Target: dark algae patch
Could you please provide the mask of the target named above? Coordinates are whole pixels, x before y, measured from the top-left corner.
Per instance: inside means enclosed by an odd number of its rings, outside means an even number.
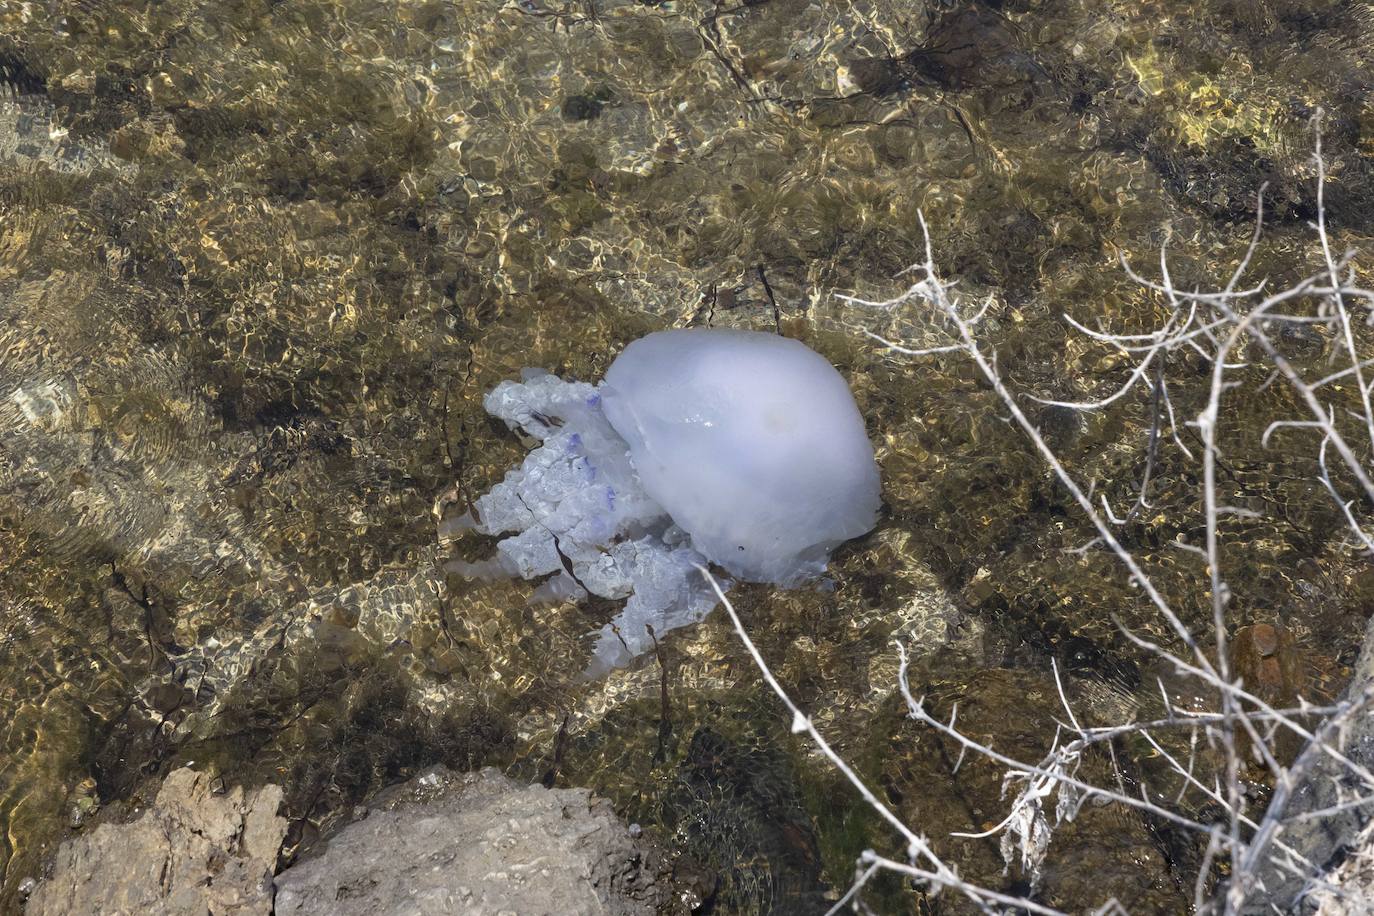
[[[714,914],[822,913],[849,883],[862,848],[900,854],[896,839],[794,734],[723,617],[666,637],[659,653],[595,683],[581,679],[592,640],[614,607],[527,606],[524,586],[446,578],[444,560],[488,551],[476,538],[440,542],[435,524],[500,479],[524,448],[482,411],[481,394],[526,366],[596,380],[625,343],[661,326],[720,325],[782,331],[820,350],[850,380],[882,466],[885,508],[877,532],[837,552],[827,589],[737,588],[737,607],[789,691],[886,799],[969,879],[1018,893],[1030,885],[989,840],[951,838],[1002,819],[1001,773],[901,717],[894,639],[912,646],[912,688],[1027,759],[1044,754],[1060,713],[1052,663],[1085,721],[1157,714],[1163,665],[1123,637],[1121,628],[1169,643],[1162,621],[1105,552],[1074,552],[1094,534],[969,365],[955,355],[898,361],[861,336],[835,292],[885,298],[922,250],[917,209],[930,221],[942,270],[968,294],[994,296],[983,329],[1014,392],[1067,401],[1103,396],[1124,382],[1130,362],[1072,332],[1062,316],[1132,334],[1158,327],[1166,305],[1122,274],[1119,254],[1148,271],[1168,238],[1178,285],[1223,283],[1248,242],[1255,193],[1265,181],[1270,225],[1252,273],[1289,280],[1313,271],[1312,114],[1323,110],[1333,247],[1369,249],[1374,229],[1374,18],[1365,5],[1294,0],[1114,2],[547,2],[61,2],[0,8],[0,911],[17,909],[19,886],[72,826],[116,812],[151,779],[191,760],[233,783],[283,785],[290,857],[371,793],[436,763],[593,787],[677,854],[680,874]],[[1243,662],[1279,696],[1325,697],[1343,685],[1374,597],[1374,584],[1318,482],[1311,442],[1286,435],[1261,448],[1265,427],[1300,411],[1278,384],[1236,401],[1219,433],[1227,498],[1256,514],[1228,519],[1223,533]],[[1087,810],[1052,843],[1037,900],[1080,911],[1112,894],[1137,912],[1184,912],[1191,904],[1198,840],[1109,805]],[[1152,471],[1152,511],[1132,516],[1120,534],[1190,626],[1210,631],[1195,558],[1171,545],[1201,537],[1195,467],[1168,441]],[[1144,471],[1152,404],[1135,394],[1099,414],[1025,404],[1074,474],[1124,512]],[[1202,409],[1207,367],[1180,354],[1168,370],[1181,423]],[[964,912],[891,878],[869,897],[883,913]],[[1125,778],[1177,792],[1147,746],[1116,747]],[[1334,342],[1324,331],[1294,332],[1282,344],[1301,367],[1322,373]],[[1105,755],[1084,765],[1112,779]]]

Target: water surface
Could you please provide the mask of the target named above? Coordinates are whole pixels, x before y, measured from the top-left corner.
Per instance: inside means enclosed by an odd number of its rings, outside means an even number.
[[[1368,248],[1374,225],[1374,17],[1364,5],[1301,0],[671,3],[312,0],[90,4],[0,4],[0,493],[0,862],[5,907],[66,829],[119,811],[168,768],[192,761],[235,781],[284,785],[292,853],[370,792],[436,761],[595,788],[669,845],[723,913],[810,913],[849,881],[856,852],[894,841],[793,735],[721,615],[668,639],[637,667],[591,684],[578,678],[609,606],[527,607],[527,586],[446,580],[443,561],[486,553],[489,543],[439,543],[435,523],[519,462],[522,444],[481,412],[481,393],[528,365],[594,381],[626,342],[661,326],[714,325],[777,330],[817,347],[849,378],[883,465],[885,510],[878,531],[837,554],[830,590],[738,589],[738,607],[783,680],[863,773],[969,877],[1015,889],[994,843],[946,836],[1001,819],[1000,770],[981,760],[954,771],[956,751],[902,719],[894,698],[897,639],[912,645],[914,687],[1004,750],[1039,758],[1055,732],[1054,660],[1085,719],[1151,713],[1166,666],[1131,646],[1119,627],[1166,639],[1162,623],[1104,552],[1070,553],[1093,535],[968,363],[956,356],[898,360],[859,336],[835,293],[889,296],[921,250],[917,210],[930,221],[941,266],[968,296],[994,296],[984,331],[1015,391],[1074,399],[1112,390],[1130,365],[1071,333],[1062,315],[1139,333],[1157,326],[1166,306],[1123,276],[1118,254],[1151,265],[1168,237],[1180,284],[1217,282],[1242,253],[1258,186],[1267,180],[1270,226],[1255,274],[1294,279],[1315,268],[1312,114],[1323,107],[1335,244]],[[1227,498],[1260,514],[1225,527],[1234,627],[1279,622],[1291,631],[1306,696],[1338,688],[1357,645],[1374,585],[1315,480],[1315,443],[1292,435],[1260,448],[1264,427],[1301,411],[1280,385],[1234,400],[1221,430]],[[1181,912],[1191,899],[1196,843],[1129,811],[1095,807],[1057,836],[1039,892],[1046,904],[1081,909],[1112,893],[1137,912]],[[1205,632],[1210,611],[1196,558],[1169,545],[1202,532],[1195,464],[1166,443],[1154,475],[1154,512],[1134,517],[1123,534],[1187,621]],[[1035,415],[1073,473],[1125,508],[1143,473],[1152,406],[1142,394],[1089,417],[1046,408]],[[1171,365],[1176,408],[1192,417],[1202,404],[1205,365]],[[1313,333],[1284,341],[1301,366],[1324,372],[1331,340]],[[872,898],[880,912],[917,912],[919,895],[891,882]],[[1120,749],[1131,779],[1156,778],[1144,748]],[[889,330],[938,335],[939,325],[914,311]]]

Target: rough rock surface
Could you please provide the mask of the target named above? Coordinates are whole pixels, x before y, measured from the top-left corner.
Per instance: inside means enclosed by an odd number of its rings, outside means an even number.
[[[1286,847],[1323,868],[1323,874],[1313,876],[1302,869],[1284,868],[1279,858],[1274,858],[1259,873],[1263,894],[1256,894],[1244,912],[1254,914],[1286,911],[1303,914],[1371,913],[1374,906],[1358,889],[1369,886],[1374,802],[1352,805],[1348,803],[1369,794],[1362,779],[1332,758],[1320,756],[1304,775],[1293,792],[1282,837]],[[1366,768],[1374,768],[1374,716],[1367,711],[1354,717],[1338,738],[1339,749],[1350,760]],[[1342,700],[1359,702],[1374,686],[1374,620],[1367,625],[1361,653]],[[1306,820],[1300,815],[1329,808],[1336,812]]]
[[[1322,877],[1305,901],[1306,906],[1315,910],[1316,916],[1366,916],[1374,910],[1374,827],[1366,827],[1350,852],[1339,866]]]
[[[38,883],[25,909],[27,916],[78,916],[82,914],[214,914],[218,916],[247,916],[272,912],[272,874],[287,822],[276,814],[283,795],[278,787],[269,785],[249,793],[237,787],[216,795],[211,775],[181,768],[167,776],[152,807],[129,825],[101,824],[91,831],[61,844],[50,877]]]
[[[348,825],[326,842],[323,850],[285,870],[277,879],[276,913],[284,916],[319,914],[332,916],[453,914],[493,916],[500,914],[579,916],[650,916],[669,903],[672,891],[660,857],[640,845],[604,800],[593,799],[587,789],[548,789],[517,784],[492,769],[457,775],[439,766],[376,798],[364,819]]]

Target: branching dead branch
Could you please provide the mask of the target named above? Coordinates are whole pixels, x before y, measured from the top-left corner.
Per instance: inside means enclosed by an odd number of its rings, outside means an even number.
[[[1256,444],[1267,448],[1275,436],[1320,434],[1314,444],[1315,478],[1342,513],[1352,546],[1374,555],[1374,478],[1374,382],[1365,377],[1374,360],[1359,328],[1374,325],[1374,294],[1356,284],[1351,254],[1335,255],[1327,226],[1319,115],[1314,123],[1317,215],[1314,223],[1322,269],[1282,289],[1245,279],[1263,239],[1263,187],[1258,194],[1254,232],[1238,265],[1215,290],[1182,290],[1172,278],[1167,241],[1160,251],[1158,279],[1145,278],[1122,258],[1126,275],[1167,304],[1168,314],[1157,329],[1129,333],[1091,327],[1066,315],[1065,321],[1089,342],[1133,357],[1127,376],[1105,396],[1073,401],[1013,392],[998,369],[995,351],[979,330],[994,300],[966,304],[939,274],[925,216],[918,214],[925,239],[925,260],[909,269],[916,281],[887,301],[840,296],[845,303],[870,314],[905,315],[902,326],[925,328],[918,344],[856,328],[889,353],[911,358],[961,355],[971,361],[1097,535],[1074,553],[1107,549],[1166,624],[1180,651],[1125,630],[1131,643],[1166,660],[1176,672],[1211,695],[1214,708],[1203,711],[1177,709],[1161,685],[1166,715],[1139,721],[1085,728],[1070,703],[1056,666],[1054,676],[1065,718],[1042,759],[1033,763],[1016,759],[960,731],[956,713],[946,721],[931,714],[909,684],[907,650],[901,645],[898,687],[910,718],[958,746],[960,762],[971,753],[1004,767],[1004,793],[1011,798],[1005,817],[991,829],[954,834],[963,838],[1000,836],[1003,855],[1035,880],[1061,823],[1073,820],[1086,802],[1125,806],[1196,834],[1202,858],[1193,893],[1197,912],[1232,915],[1252,911],[1266,891],[1258,877],[1266,867],[1303,876],[1326,893],[1339,893],[1317,875],[1320,867],[1283,839],[1287,825],[1374,804],[1374,774],[1346,753],[1350,724],[1374,705],[1374,689],[1365,689],[1330,705],[1277,709],[1246,686],[1232,669],[1228,643],[1234,633],[1222,518],[1255,518],[1254,510],[1229,504],[1221,493],[1219,428],[1230,400],[1260,370],[1267,376],[1259,391],[1277,383],[1288,385],[1306,414],[1271,423]],[[1178,461],[1201,465],[1201,506],[1206,535],[1201,545],[1173,543],[1205,560],[1204,590],[1211,610],[1211,632],[1205,641],[1194,634],[1115,531],[1149,504],[1151,479],[1157,472],[1166,420]],[[1021,408],[1023,400],[1080,411],[1105,411],[1139,390],[1148,396],[1152,416],[1146,461],[1133,508],[1122,518],[1079,483]],[[718,594],[755,664],[792,715],[794,733],[804,733],[906,843],[905,863],[865,851],[857,865],[855,883],[831,911],[860,906],[864,885],[882,870],[905,874],[934,893],[952,889],[988,912],[1010,907],[1036,913],[1055,912],[1030,898],[1015,898],[967,883],[867,788],[777,682],[728,599]],[[1082,766],[1086,756],[1101,748],[1116,762],[1115,744],[1125,737],[1145,742],[1176,781],[1177,792],[1126,791],[1125,782],[1097,785]],[[1349,365],[1309,382],[1274,342],[1284,325],[1324,327],[1340,338],[1338,357]],[[1184,353],[1210,367],[1200,410],[1190,422],[1202,445],[1197,455],[1180,439],[1168,371]],[[1334,763],[1359,787],[1330,806],[1290,815],[1291,799],[1319,762]],[[1261,766],[1271,790],[1261,810],[1243,783],[1253,763]],[[1201,820],[1183,805],[1189,793],[1220,812],[1220,818]],[[1284,735],[1303,747],[1290,764],[1277,748]],[[1354,381],[1355,397],[1328,397],[1337,381]],[[1125,912],[1115,901],[1104,901],[1100,912]],[[1217,879],[1214,864],[1229,864],[1226,879]]]

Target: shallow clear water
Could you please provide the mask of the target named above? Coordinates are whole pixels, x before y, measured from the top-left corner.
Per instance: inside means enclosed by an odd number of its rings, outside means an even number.
[[[780,330],[819,349],[849,378],[883,467],[885,511],[877,531],[836,555],[832,590],[739,589],[738,606],[780,675],[843,749],[966,875],[1010,887],[994,844],[949,840],[946,833],[1001,819],[1000,775],[990,763],[953,771],[952,752],[896,715],[894,638],[911,641],[916,687],[1029,757],[1048,746],[1058,709],[1049,661],[1061,663],[1085,717],[1151,708],[1160,664],[1129,645],[1117,624],[1163,638],[1161,624],[1104,553],[1068,554],[1092,535],[968,364],[956,357],[892,359],[863,339],[834,294],[890,295],[921,248],[917,209],[930,220],[940,264],[968,295],[994,294],[987,335],[1016,391],[1062,397],[1106,392],[1124,380],[1123,360],[1072,335],[1061,316],[1143,332],[1163,311],[1118,269],[1119,252],[1150,265],[1168,236],[1181,284],[1226,274],[1244,249],[1256,187],[1268,180],[1269,231],[1255,274],[1293,278],[1313,268],[1312,112],[1324,107],[1335,245],[1368,248],[1374,224],[1374,19],[1361,5],[1293,1],[753,3],[204,2],[0,4],[0,338],[0,849],[5,907],[62,832],[100,808],[111,817],[151,778],[185,761],[219,767],[230,781],[282,783],[300,844],[369,792],[436,760],[596,788],[670,845],[717,893],[718,913],[810,912],[850,878],[857,850],[893,841],[792,735],[721,616],[670,638],[637,668],[585,684],[588,636],[614,615],[613,606],[526,607],[526,585],[446,579],[443,562],[489,551],[480,538],[440,544],[435,526],[521,459],[523,445],[482,413],[481,393],[528,365],[595,380],[625,343],[657,327],[708,324]],[[1237,400],[1221,433],[1229,497],[1261,514],[1225,529],[1235,624],[1285,623],[1306,694],[1339,688],[1373,596],[1366,565],[1343,546],[1339,518],[1313,481],[1314,449],[1294,436],[1262,450],[1258,434],[1295,407],[1279,385]],[[1041,897],[1071,909],[1113,893],[1140,912],[1177,911],[1191,898],[1192,843],[1113,807],[1090,811],[1053,846]],[[1192,464],[1166,445],[1154,480],[1156,513],[1126,526],[1127,540],[1190,623],[1209,615],[1196,561],[1168,544],[1202,529]],[[1127,506],[1144,465],[1151,405],[1133,398],[1089,418],[1046,408],[1036,416],[1072,471]],[[1204,381],[1192,365],[1172,367],[1179,411],[1195,415]],[[1326,339],[1285,341],[1303,366],[1325,366]],[[874,900],[886,913],[918,906],[894,883]],[[898,329],[918,337],[939,327],[911,314]]]

